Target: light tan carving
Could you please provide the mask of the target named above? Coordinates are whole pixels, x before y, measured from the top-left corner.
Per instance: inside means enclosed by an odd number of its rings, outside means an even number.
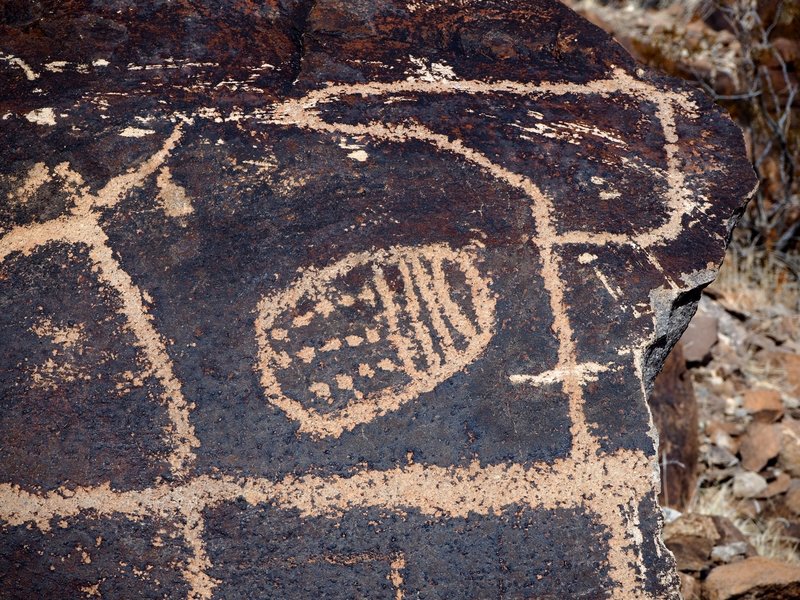
[[[173,181],[171,172],[168,167],[164,167],[159,171],[156,182],[160,192],[159,195],[165,214],[171,217],[181,217],[192,213],[193,209],[190,201],[184,189]]]
[[[85,336],[84,325],[81,323],[70,325],[59,326],[54,324],[50,318],[44,318],[37,321],[30,330],[41,338],[50,338],[54,343],[67,348],[71,347],[85,340]]]
[[[183,568],[191,599],[209,599],[217,583],[207,574],[211,564],[204,547],[204,510],[242,497],[253,506],[297,509],[302,515],[335,518],[349,510],[371,506],[398,513],[414,510],[435,519],[460,519],[471,513],[488,516],[514,504],[538,508],[580,508],[595,515],[608,532],[608,566],[617,598],[643,598],[644,561],[636,552],[639,501],[657,487],[657,469],[648,456],[636,451],[603,452],[586,421],[582,386],[598,374],[621,366],[578,362],[560,269],[560,250],[566,244],[626,244],[642,251],[655,268],[662,269],[649,249],[678,237],[683,217],[696,208],[687,192],[677,158],[676,111],[691,120],[697,110],[686,94],[660,90],[617,69],[611,77],[584,84],[462,80],[442,66],[438,77],[427,66],[424,75],[390,83],[334,84],[274,106],[270,113],[230,114],[230,120],[246,119],[331,134],[332,145],[344,136],[401,143],[414,139],[473,163],[498,180],[519,190],[529,198],[536,229],[529,242],[539,249],[540,271],[553,316],[552,329],[558,341],[558,362],[543,374],[511,374],[513,383],[533,385],[559,384],[569,400],[572,446],[569,456],[552,463],[443,467],[412,462],[389,470],[360,469],[347,477],[321,477],[312,473],[276,481],[265,478],[196,475],[190,471],[197,442],[189,417],[190,404],[184,399],[162,339],[156,331],[141,292],[113,256],[94,209],[113,206],[128,192],[160,169],[181,136],[177,128],[159,151],[133,170],[114,178],[95,194],[66,163],[52,169],[75,202],[70,215],[39,224],[17,227],[0,239],[0,263],[13,253],[29,254],[48,242],[86,245],[101,278],[119,293],[129,326],[165,392],[161,398],[171,421],[168,433],[175,449],[170,462],[179,479],[140,490],[116,491],[105,485],[35,494],[10,483],[0,484],[0,518],[10,525],[32,523],[46,533],[54,520],[86,513],[102,518],[165,518],[180,527],[191,554]],[[450,317],[463,313],[447,292],[446,259],[430,260],[428,247],[391,249],[352,255],[319,270],[307,270],[293,286],[262,301],[256,325],[262,381],[270,399],[311,435],[335,435],[394,409],[475,358],[489,338],[467,351],[458,348],[455,338],[490,336],[494,307],[488,283],[475,266],[479,251],[436,246],[434,257],[460,257],[456,262],[468,275],[471,298],[478,304],[477,319]],[[654,105],[665,142],[666,169],[653,173],[667,182],[668,220],[638,235],[577,231],[559,234],[553,216],[553,202],[533,181],[500,165],[468,145],[413,122],[348,124],[326,121],[320,109],[344,96],[383,97],[387,102],[402,99],[404,94],[516,95],[529,98],[558,96],[623,94]],[[363,352],[368,344],[390,344],[394,354],[373,364],[358,360],[346,380],[321,384],[352,392],[365,380],[398,378],[400,394],[368,394],[322,412],[282,395],[279,374],[286,364],[311,365],[320,353]],[[293,355],[275,347],[292,342],[293,329],[306,327],[316,319],[335,319],[338,306],[355,307],[358,300],[380,309],[383,323],[357,331],[342,331],[328,348],[298,347]],[[327,290],[343,272],[372,266],[371,278],[362,290],[327,298]],[[275,323],[305,295],[318,296],[316,306],[284,323]],[[390,579],[401,590],[405,560],[395,558]],[[578,134],[604,137],[612,143],[624,142],[616,133],[583,128]],[[404,293],[393,289],[385,273],[387,264],[395,265]],[[630,349],[641,381],[643,347]],[[207,115],[177,116],[191,123],[192,118],[226,119],[214,108]],[[625,473],[627,477],[610,479],[608,473]],[[328,557],[346,564],[348,557]],[[587,263],[597,258],[585,252]]]
[[[47,166],[43,163],[39,162],[34,164],[29,170],[21,184],[16,191],[9,194],[9,198],[15,198],[21,204],[26,203],[35,192],[45,183],[49,180],[50,176]]]
[[[16,227],[0,239],[0,262],[18,253],[26,256],[49,243],[61,243],[85,246],[99,279],[117,292],[122,304],[121,312],[126,317],[126,327],[134,336],[148,363],[146,375],[154,375],[164,389],[159,398],[167,410],[171,425],[166,433],[173,450],[168,459],[176,475],[183,475],[194,457],[193,448],[199,445],[189,418],[189,407],[183,396],[180,384],[173,374],[172,362],[166,351],[165,342],[155,329],[141,292],[113,255],[106,235],[100,224],[97,208],[113,206],[128,192],[143,183],[146,178],[154,173],[171,152],[181,135],[180,128],[176,128],[160,149],[136,168],[113,178],[95,194],[84,183],[83,178],[65,163],[58,165],[54,170],[74,203],[69,214],[49,221]]]
[[[256,322],[261,380],[268,400],[300,424],[300,432],[320,436],[335,436],[387,413],[431,390],[473,361],[485,349],[493,333],[495,301],[487,279],[478,272],[476,248],[454,250],[443,243],[417,247],[401,247],[352,254],[323,269],[307,269],[299,279],[283,291],[262,300]],[[312,407],[314,398],[293,398],[283,392],[282,377],[297,378],[293,370],[287,376],[281,373],[299,362],[313,377],[316,356],[322,355],[325,362],[339,365],[347,372],[338,376],[336,383],[315,381],[308,390],[316,396],[331,401],[332,392],[343,398],[343,406],[335,411],[321,412]],[[305,327],[317,325],[332,333],[331,327],[351,325],[351,318],[343,314],[341,321],[331,324],[331,320],[339,313],[332,300],[349,309],[360,307],[363,311],[356,329],[342,331],[317,349],[292,342],[295,335],[302,341]],[[387,340],[375,365],[380,369],[384,360],[397,367],[390,370],[401,376],[389,378],[380,388],[369,382],[374,374],[373,366],[363,362],[363,357],[381,340]],[[465,279],[470,306],[459,306],[453,299],[446,269],[457,269]],[[364,287],[377,289],[377,298],[372,302],[360,301],[361,290],[344,289],[344,277],[355,271],[364,275]],[[312,302],[316,307],[298,321],[293,315],[299,305]],[[402,285],[402,292],[392,289],[386,279],[389,269],[397,271],[397,285]],[[350,361],[340,359],[344,338],[348,348],[359,348]],[[296,359],[281,361],[282,352]]]

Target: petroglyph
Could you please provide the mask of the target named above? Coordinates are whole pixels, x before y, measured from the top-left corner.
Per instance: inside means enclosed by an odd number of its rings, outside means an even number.
[[[553,369],[536,375],[516,374],[509,375],[509,380],[514,384],[544,385],[563,382],[568,376],[583,384],[597,380],[597,374],[617,369],[616,365],[610,364],[604,365],[596,363],[580,363],[568,369],[562,368]]]
[[[305,516],[336,517],[357,508],[376,507],[400,513],[412,509],[436,519],[465,518],[471,513],[486,515],[517,505],[539,508],[556,508],[574,505],[576,490],[584,490],[600,507],[614,504],[616,498],[604,500],[602,496],[624,491],[628,485],[606,480],[605,472],[623,467],[639,485],[653,478],[652,468],[646,456],[636,451],[619,451],[592,461],[566,459],[550,463],[524,465],[511,463],[483,466],[476,462],[464,467],[444,467],[414,463],[390,470],[361,470],[350,476],[321,477],[313,473],[289,476],[279,481],[262,478],[248,478],[196,476],[181,484],[160,484],[144,490],[116,491],[107,485],[50,492],[42,495],[30,493],[12,484],[0,484],[0,491],[9,501],[0,508],[0,518],[12,525],[32,523],[43,532],[51,531],[55,519],[74,517],[84,511],[92,511],[106,517],[118,513],[137,520],[152,516],[167,518],[196,513],[242,497],[251,505],[271,504],[277,507],[296,510]],[[492,482],[503,481],[505,486],[499,488]]]
[[[647,96],[658,105],[665,134],[673,132],[673,104],[691,114],[691,104],[681,96],[662,94],[618,71],[613,78],[583,85],[469,81],[426,77],[387,84],[332,85],[275,107],[272,122],[334,133],[396,141],[420,140],[479,165],[495,178],[523,191],[530,199],[537,234],[529,241],[540,249],[541,273],[558,341],[558,363],[541,375],[510,375],[511,383],[537,385],[559,384],[568,398],[573,443],[570,457],[557,463],[526,466],[516,464],[446,469],[417,463],[392,471],[364,471],[347,478],[293,477],[284,482],[247,478],[240,479],[188,476],[183,484],[158,486],[135,492],[116,492],[108,486],[34,495],[9,484],[0,487],[3,520],[13,525],[32,521],[45,532],[53,519],[91,511],[101,516],[125,515],[133,520],[154,516],[184,521],[183,534],[193,553],[184,570],[192,598],[211,598],[218,583],[207,574],[211,566],[203,538],[205,509],[243,496],[251,505],[273,504],[331,518],[354,508],[371,506],[391,510],[413,509],[436,518],[464,518],[468,513],[487,514],[518,503],[535,508],[572,507],[582,496],[592,498],[591,506],[581,501],[608,528],[615,543],[608,556],[610,572],[623,598],[639,597],[642,559],[625,544],[633,524],[620,510],[616,498],[629,497],[631,507],[650,489],[653,472],[647,458],[629,450],[603,456],[583,414],[583,386],[614,365],[579,364],[565,300],[558,247],[567,244],[603,245],[617,243],[644,247],[676,237],[683,214],[694,207],[685,203],[681,175],[669,173],[671,220],[658,228],[633,237],[599,232],[556,233],[551,200],[529,178],[512,172],[472,148],[417,124],[383,124],[349,125],[326,122],[314,110],[343,96],[418,94],[497,94],[538,95],[627,93]],[[269,401],[298,423],[300,432],[319,438],[334,437],[390,412],[437,386],[476,359],[492,339],[495,302],[489,279],[479,272],[479,247],[455,249],[440,244],[416,247],[397,247],[350,255],[324,268],[309,268],[284,291],[261,300],[255,325],[262,385]],[[129,326],[150,358],[151,368],[164,386],[174,448],[170,461],[176,474],[187,477],[197,445],[187,407],[162,340],[153,327],[141,293],[113,257],[93,209],[113,206],[129,191],[154,174],[165,215],[182,216],[193,210],[184,190],[173,183],[164,162],[181,137],[177,128],[159,151],[129,172],[113,178],[94,195],[85,188],[79,175],[63,164],[59,173],[76,199],[72,215],[34,226],[19,227],[0,240],[0,260],[17,251],[27,254],[51,240],[86,245],[102,279],[120,292]],[[322,354],[341,362],[345,372],[330,382],[312,380],[304,396],[297,398],[284,394],[282,381],[302,379],[297,368],[313,373]],[[293,339],[318,323],[328,332],[338,332],[315,348]],[[460,306],[453,298],[448,270],[461,271],[471,306]],[[613,494],[603,472],[629,472],[630,478]],[[384,345],[373,363],[364,362],[366,347]],[[361,289],[350,288],[341,280],[356,271]],[[363,312],[354,320],[343,311],[355,308]]]
[[[23,204],[27,202],[34,193],[45,183],[49,180],[49,171],[47,167],[44,163],[39,162],[33,165],[26,175],[22,183],[16,191],[9,193],[9,198]]]
[[[511,81],[482,81],[478,80],[413,78],[390,83],[334,84],[311,92],[299,99],[286,101],[274,108],[273,117],[267,121],[351,136],[366,136],[389,141],[421,140],[441,150],[455,154],[479,166],[501,181],[522,190],[533,201],[532,210],[542,230],[535,243],[539,246],[575,244],[604,246],[608,244],[630,245],[642,249],[674,239],[682,230],[682,218],[696,209],[684,184],[684,176],[676,158],[678,136],[675,123],[675,109],[680,110],[685,118],[698,118],[696,106],[686,93],[662,90],[617,68],[612,77],[581,84],[547,82],[536,84]],[[389,124],[385,123],[349,124],[326,121],[320,114],[320,108],[348,96],[367,98],[377,96],[397,97],[409,93],[439,95],[449,94],[496,95],[508,94],[530,98],[570,95],[606,97],[619,94],[653,103],[656,108],[656,119],[665,140],[666,168],[663,175],[669,185],[664,202],[669,210],[669,219],[659,226],[636,235],[603,232],[569,231],[559,235],[552,220],[552,200],[529,178],[504,168],[476,150],[416,123]],[[573,133],[598,135],[615,143],[622,142],[617,136],[594,127],[577,130],[572,126]]]
[[[41,223],[19,226],[0,238],[0,263],[18,254],[28,256],[39,248],[53,242],[79,245],[87,247],[99,279],[118,292],[122,305],[122,311],[127,321],[127,326],[137,339],[137,344],[147,357],[147,374],[154,374],[164,388],[160,400],[167,408],[172,426],[166,433],[174,448],[169,460],[177,475],[183,474],[193,458],[192,448],[199,444],[188,416],[189,408],[182,394],[180,385],[172,371],[171,361],[165,349],[165,343],[154,327],[141,292],[113,255],[105,232],[100,225],[97,208],[113,206],[129,191],[142,184],[146,177],[152,174],[170,153],[180,136],[180,129],[176,129],[166,140],[163,147],[135,169],[112,179],[94,195],[83,183],[83,179],[66,164],[58,165],[55,173],[63,180],[65,188],[73,198],[74,205],[70,214]],[[54,366],[46,362],[37,375],[47,382],[51,380]],[[56,384],[46,383],[50,387]]]
[[[0,61],[1,61],[18,68],[23,72],[27,80],[32,81],[38,79],[40,75],[31,68],[29,64],[20,58],[12,55],[7,55],[0,52]]]
[[[193,209],[190,201],[184,189],[173,181],[169,168],[163,167],[159,172],[156,181],[159,191],[159,195],[165,214],[170,217],[182,217],[192,213]]]
[[[29,112],[25,116],[25,118],[32,123],[39,125],[52,126],[56,124],[55,113],[52,107],[43,107],[45,108],[35,109]]]
[[[317,436],[335,436],[396,409],[432,389],[472,362],[484,350],[492,335],[495,301],[488,279],[479,274],[477,248],[452,249],[442,244],[417,247],[398,247],[350,255],[323,269],[309,269],[282,293],[262,299],[256,324],[262,384],[268,399],[301,425],[299,431]],[[314,398],[292,398],[283,391],[282,381],[304,378],[305,364],[313,377],[317,358],[342,369],[333,392],[328,382],[314,382],[307,391],[335,406],[337,411],[324,413],[314,407]],[[341,329],[340,337],[328,338],[320,347],[298,346],[293,338],[306,339],[314,327],[323,329],[326,336]],[[453,299],[453,280],[446,272],[456,269],[464,279],[464,287],[470,306],[459,306]],[[375,367],[395,375],[373,380]],[[298,305],[311,304],[315,307],[295,318]],[[368,352],[374,357],[374,364],[362,362]],[[347,286],[346,279],[360,282],[356,289]],[[295,368],[299,360],[303,367],[299,371]],[[349,329],[355,321],[357,328]]]
[[[84,325],[80,323],[74,324],[66,324],[62,326],[55,325],[51,319],[45,318],[40,320],[31,328],[34,333],[40,337],[50,338],[54,342],[65,347],[71,347],[85,340],[85,329]]]
[[[575,293],[564,273],[576,261],[616,303],[626,297],[611,271],[601,270],[608,247],[623,246],[664,275],[655,253],[684,232],[684,216],[707,210],[692,198],[679,152],[681,124],[698,125],[702,116],[688,92],[666,90],[618,68],[589,83],[462,78],[446,59],[411,56],[392,82],[319,83],[305,94],[254,109],[207,107],[163,117],[179,123],[156,151],[97,188],[88,185],[72,163],[27,162],[10,197],[24,205],[46,184],[55,184],[71,201],[65,215],[14,227],[0,239],[0,266],[25,259],[55,244],[85,248],[94,276],[111,291],[143,361],[139,372],[124,372],[122,386],[139,386],[152,375],[160,386],[156,399],[166,412],[169,474],[142,488],[118,489],[109,481],[85,487],[65,482],[55,490],[39,491],[12,481],[0,482],[0,519],[9,527],[30,526],[47,535],[76,526],[74,519],[149,521],[174,529],[185,544],[187,558],[177,562],[191,599],[210,599],[225,582],[217,576],[210,511],[233,503],[264,516],[283,509],[300,519],[336,520],[365,512],[406,519],[411,512],[427,518],[426,527],[535,510],[573,510],[584,513],[601,528],[604,562],[616,598],[644,598],[647,575],[637,512],[657,485],[657,467],[643,449],[608,449],[587,412],[587,397],[598,380],[633,368],[644,390],[645,356],[651,338],[619,352],[619,363],[580,355],[579,328],[570,315]],[[531,251],[542,305],[545,334],[534,333],[553,348],[546,363],[527,370],[527,356],[516,356],[512,373],[491,364],[479,377],[494,369],[520,402],[536,401],[530,390],[555,390],[565,399],[567,452],[551,460],[468,459],[456,465],[415,459],[415,447],[402,448],[400,465],[377,468],[365,460],[330,471],[307,461],[293,469],[263,468],[256,474],[199,464],[200,440],[195,430],[194,398],[186,398],[169,339],[158,328],[150,295],[125,268],[103,216],[117,212],[126,195],[147,185],[159,218],[187,229],[194,215],[234,227],[233,213],[211,213],[206,198],[193,198],[175,179],[174,155],[184,131],[201,124],[267,129],[251,132],[254,152],[230,159],[236,170],[247,163],[281,200],[315,185],[313,171],[283,170],[285,157],[269,145],[299,132],[312,133],[354,172],[369,172],[386,147],[418,148],[477,169],[498,186],[524,197],[528,221],[518,227],[519,246]],[[507,300],[502,273],[490,269],[490,242],[388,241],[382,246],[309,248],[308,261],[295,276],[268,266],[253,279],[263,278],[247,317],[254,371],[262,389],[248,390],[260,403],[296,428],[289,434],[323,452],[363,435],[364,446],[380,444],[382,438],[367,439],[368,427],[397,417],[410,407],[437,407],[448,381],[467,380],[486,354],[499,351],[500,303]],[[399,119],[353,118],[353,106],[410,106],[429,98],[525,101],[534,107],[509,126],[529,143],[603,144],[621,152],[633,145],[622,131],[584,121],[544,118],[546,102],[618,98],[650,109],[654,137],[664,139],[659,167],[634,157],[620,167],[645,170],[665,188],[659,200],[666,216],[648,227],[622,234],[559,222],[557,201],[536,178],[516,171],[501,157],[408,116]],[[412,596],[409,551],[336,552],[320,549],[302,559],[287,557],[285,569],[297,568],[294,560],[345,567],[381,561],[395,600]],[[34,322],[31,332],[67,350],[86,341],[83,325],[65,325],[54,315]],[[165,59],[161,63],[120,65],[121,69],[147,78],[148,73],[217,66],[217,62]],[[146,129],[138,122],[114,130],[117,144],[142,144],[154,141],[160,125],[148,117]],[[23,60],[1,54],[0,60],[23,71],[28,81],[80,67],[52,60],[37,74]],[[54,359],[30,373],[34,383],[48,387],[78,375],[58,368]],[[625,202],[624,188],[594,176],[589,187],[599,200]],[[49,108],[27,112],[28,127],[60,124],[61,113]],[[242,80],[224,77],[213,80],[217,90],[259,90]],[[304,209],[286,205],[287,231]],[[207,146],[224,153],[230,140],[213,136]],[[215,381],[224,389],[226,373],[214,373]],[[276,69],[265,62],[256,70],[270,72]],[[199,79],[190,89],[212,86]],[[686,288],[670,280],[674,292]],[[490,236],[472,229],[476,239]]]

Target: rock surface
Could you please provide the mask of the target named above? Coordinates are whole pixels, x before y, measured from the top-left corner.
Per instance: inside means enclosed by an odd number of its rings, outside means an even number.
[[[688,505],[696,488],[699,453],[698,409],[681,344],[679,342],[670,353],[656,379],[648,401],[659,436],[658,461],[660,466],[661,488],[659,495],[659,505],[682,510]]]
[[[709,600],[729,600],[745,598],[749,600],[790,600],[800,597],[800,566],[787,564],[779,561],[761,557],[752,557],[732,564],[720,566],[711,571],[703,586],[705,598]]]
[[[556,2],[292,2],[224,4],[214,10],[191,3],[97,3],[17,4],[0,15],[0,403],[1,593],[7,598],[74,596],[350,598],[677,597],[679,581],[658,537],[656,449],[644,396],[722,259],[726,238],[754,182],[737,129],[701,94],[637,66],[610,38]]]

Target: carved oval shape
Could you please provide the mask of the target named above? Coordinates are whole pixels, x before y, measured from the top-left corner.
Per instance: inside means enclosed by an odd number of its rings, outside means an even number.
[[[475,360],[483,352],[492,336],[496,304],[487,279],[477,269],[477,249],[471,247],[454,250],[444,243],[417,247],[399,246],[377,251],[351,254],[322,269],[308,268],[290,287],[259,302],[256,330],[262,383],[268,400],[300,425],[300,431],[318,437],[335,436],[396,409],[432,389]]]

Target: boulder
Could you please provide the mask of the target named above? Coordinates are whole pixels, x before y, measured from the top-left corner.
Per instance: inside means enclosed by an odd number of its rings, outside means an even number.
[[[277,2],[19,2],[0,13],[0,568],[0,597],[50,598],[64,596],[207,598],[634,597],[677,598],[679,585],[672,557],[660,543],[656,438],[646,400],[656,375],[722,261],[728,236],[756,183],[737,127],[700,91],[637,65],[614,40],[554,0],[471,2],[284,0]]]
[[[788,600],[800,597],[800,566],[784,563],[777,560],[763,557],[752,557],[732,564],[722,565],[712,570],[703,583],[704,598],[711,600],[731,600],[739,598],[746,598],[750,600]]]

